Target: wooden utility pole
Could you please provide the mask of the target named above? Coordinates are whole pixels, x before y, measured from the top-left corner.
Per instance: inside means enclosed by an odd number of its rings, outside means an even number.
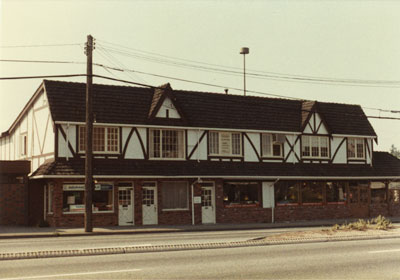
[[[87,73],[86,96],[86,145],[85,152],[86,156],[85,161],[85,213],[84,220],[85,232],[93,232],[92,213],[92,209],[93,183],[93,174],[92,163],[93,153],[92,149],[93,141],[93,124],[92,101],[92,85],[93,79],[92,74],[92,62],[93,42],[93,38],[90,34],[87,37],[86,49],[87,61]]]

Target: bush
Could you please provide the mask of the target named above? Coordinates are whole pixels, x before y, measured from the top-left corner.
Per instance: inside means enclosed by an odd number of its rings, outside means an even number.
[[[331,230],[335,231],[340,230],[355,230],[364,231],[370,229],[387,230],[393,227],[391,221],[383,216],[379,215],[379,216],[370,220],[359,219],[357,222],[350,223],[348,224],[346,223],[342,225],[334,224],[336,225],[332,226]]]

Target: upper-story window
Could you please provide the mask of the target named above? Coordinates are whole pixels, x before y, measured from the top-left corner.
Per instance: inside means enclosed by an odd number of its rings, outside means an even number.
[[[364,139],[360,138],[348,138],[347,143],[347,155],[349,159],[364,159],[365,157],[365,144]]]
[[[283,157],[283,149],[284,137],[286,137],[282,134],[262,134],[262,156],[265,157]]]
[[[93,127],[93,152],[100,153],[104,152],[105,153],[119,153],[119,131],[118,127]],[[79,130],[79,151],[84,152],[86,145],[86,127],[80,125]]]
[[[328,158],[329,156],[329,138],[326,136],[319,136],[303,135],[302,138],[302,157],[305,158]]]
[[[217,156],[241,156],[242,152],[241,153],[242,142],[241,137],[241,133],[237,132],[217,132],[213,131],[209,133],[209,154]]]
[[[184,130],[156,129],[150,129],[150,139],[149,137],[150,145],[150,158],[163,159],[184,159]]]
[[[20,135],[20,155],[22,156],[26,156],[27,154],[27,134],[26,132]]]

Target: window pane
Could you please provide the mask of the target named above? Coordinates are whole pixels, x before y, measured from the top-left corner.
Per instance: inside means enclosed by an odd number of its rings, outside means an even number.
[[[272,151],[271,147],[272,145],[271,136],[273,135],[269,134],[263,134],[262,137],[262,155],[268,157],[272,155]]]
[[[320,137],[320,143],[321,155],[319,156],[324,157],[328,157],[328,138],[326,137]]]
[[[209,135],[209,153],[212,154],[219,154],[219,136],[218,132],[210,132]]]
[[[345,202],[346,198],[345,188],[345,184],[342,182],[327,182],[326,187],[326,198],[327,202]]]
[[[302,156],[309,157],[310,155],[310,136],[302,136]]]
[[[319,157],[319,138],[315,136],[313,136],[312,138],[311,136],[312,156],[314,157]]]
[[[150,141],[151,156],[155,158],[159,158],[160,156],[160,148],[161,150],[160,143],[160,130],[151,130]]]
[[[357,152],[357,156],[355,157],[360,158],[364,158],[364,140],[362,139],[357,139],[357,144],[356,148]]]
[[[224,205],[240,205],[259,204],[259,183],[225,183],[223,188],[224,196]]]
[[[84,210],[84,191],[63,191],[63,212],[83,212]]]
[[[119,129],[117,128],[107,128],[107,151],[112,152],[118,152],[119,142]]]
[[[80,126],[79,129],[79,151],[85,151],[86,143],[86,127],[82,126]]]
[[[275,193],[277,205],[278,204],[284,205],[283,204],[299,203],[299,183],[295,182],[287,181],[280,181],[275,184]]]
[[[93,192],[93,201],[94,211],[112,211],[113,209],[113,201],[112,190],[99,190]]]
[[[232,142],[231,138],[232,134],[228,132],[221,132],[219,133],[220,141],[220,154],[225,155],[229,155],[231,154]]]
[[[240,155],[241,153],[241,134],[239,133],[232,133],[232,154],[235,155]]]
[[[188,207],[188,186],[187,182],[162,182],[162,201],[163,209],[187,209]]]
[[[304,182],[302,188],[302,203],[322,203],[323,201],[323,189],[324,183],[320,182]]]
[[[353,138],[349,138],[348,141],[348,157],[350,158],[354,158],[356,154],[355,153],[355,139]]]
[[[162,133],[162,157],[165,158],[178,158],[178,135],[177,131],[171,130],[163,130]]]
[[[105,151],[105,128],[103,127],[94,127],[93,130],[93,151]]]
[[[282,145],[278,143],[274,143],[273,146],[273,156],[282,156]]]

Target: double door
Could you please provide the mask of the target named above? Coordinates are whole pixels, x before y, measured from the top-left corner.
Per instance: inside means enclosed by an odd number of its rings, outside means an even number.
[[[353,217],[360,218],[365,218],[369,217],[369,186],[365,185],[350,185],[349,188],[349,204],[352,214]]]

